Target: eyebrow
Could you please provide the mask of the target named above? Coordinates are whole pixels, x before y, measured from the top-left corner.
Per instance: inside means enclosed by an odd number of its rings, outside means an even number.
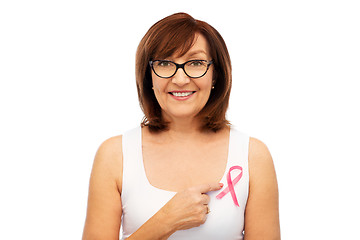
[[[192,52],[188,53],[190,54],[185,54],[189,57],[194,56],[194,55],[201,54],[201,53],[205,55],[207,55],[207,53],[203,50],[196,50]]]

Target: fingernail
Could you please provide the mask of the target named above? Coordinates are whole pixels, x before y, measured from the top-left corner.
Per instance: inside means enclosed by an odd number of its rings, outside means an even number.
[[[225,185],[222,183],[219,184],[221,188]]]

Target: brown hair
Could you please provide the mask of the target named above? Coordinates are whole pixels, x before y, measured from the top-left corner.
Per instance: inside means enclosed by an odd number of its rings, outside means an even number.
[[[164,121],[162,117],[160,104],[159,105],[152,89],[152,85],[151,70],[149,65],[149,61],[159,57],[164,58],[171,56],[176,52],[179,57],[183,56],[193,45],[196,33],[202,34],[206,39],[209,45],[210,51],[210,55],[213,61],[214,69],[214,87],[205,106],[196,116],[202,121],[202,131],[211,130],[215,132],[230,124],[226,119],[226,111],[228,107],[232,78],[230,57],[225,43],[219,32],[207,23],[196,19],[185,13],[177,13],[164,18],[153,25],[144,36],[139,44],[136,55],[136,80],[138,95],[140,106],[145,115],[143,120],[140,126],[148,126],[151,131],[155,132],[167,130],[169,123]]]

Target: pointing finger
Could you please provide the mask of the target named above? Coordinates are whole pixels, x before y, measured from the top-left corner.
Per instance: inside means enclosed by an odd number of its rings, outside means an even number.
[[[207,192],[220,190],[223,186],[223,184],[221,183],[208,183],[210,184],[206,184],[200,185],[194,188],[195,191],[199,191],[201,193],[207,193]]]

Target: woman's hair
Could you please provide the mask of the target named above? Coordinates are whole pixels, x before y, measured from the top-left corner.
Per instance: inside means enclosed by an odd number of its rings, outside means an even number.
[[[159,21],[152,26],[144,36],[139,44],[136,55],[136,81],[139,101],[141,108],[145,115],[140,126],[148,126],[150,131],[155,132],[163,131],[168,129],[168,123],[162,117],[160,105],[158,103],[152,88],[152,84],[151,69],[149,65],[149,61],[159,58],[164,59],[176,53],[180,57],[184,55],[193,46],[196,34],[199,33],[205,37],[209,46],[211,59],[213,60],[214,72],[214,88],[211,92],[208,101],[201,111],[195,116],[201,120],[201,131],[211,130],[215,132],[230,124],[226,119],[226,111],[228,107],[230,91],[232,82],[231,63],[229,54],[225,43],[219,32],[207,23],[196,19],[185,13],[176,13],[165,18]]]

